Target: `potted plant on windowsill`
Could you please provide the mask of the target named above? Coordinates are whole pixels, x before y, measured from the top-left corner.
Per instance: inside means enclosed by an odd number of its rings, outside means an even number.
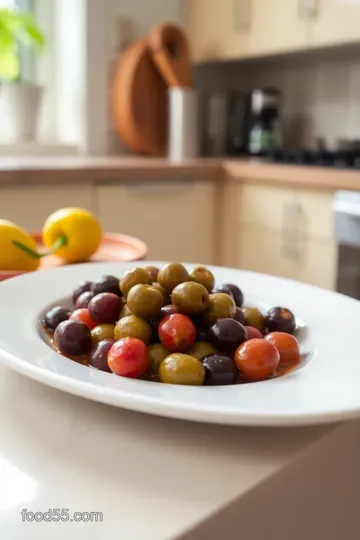
[[[0,141],[10,143],[27,141],[36,139],[36,131],[43,90],[43,88],[23,80],[21,65],[21,51],[30,48],[41,52],[45,43],[44,35],[37,25],[32,14],[14,9],[2,8],[0,12]]]

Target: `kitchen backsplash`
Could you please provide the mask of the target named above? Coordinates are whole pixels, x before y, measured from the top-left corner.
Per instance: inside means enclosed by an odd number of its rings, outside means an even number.
[[[335,52],[329,51],[315,55],[302,55],[291,57],[255,61],[251,63],[232,63],[201,66],[197,68],[197,85],[200,90],[210,90],[238,89],[246,91],[254,87],[273,86],[279,88],[283,95],[282,106],[282,115],[284,144],[291,146],[295,145],[308,146],[313,144],[318,137],[324,138],[332,145],[340,138],[360,139],[360,65],[357,51],[348,51]]]

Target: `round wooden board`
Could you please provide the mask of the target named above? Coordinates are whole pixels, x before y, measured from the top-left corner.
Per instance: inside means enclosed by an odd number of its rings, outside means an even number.
[[[135,152],[147,155],[162,156],[166,154],[168,113],[168,101],[167,88],[153,61],[146,41],[137,41],[121,57],[115,70],[112,88],[112,113],[115,127],[117,132],[126,145]]]

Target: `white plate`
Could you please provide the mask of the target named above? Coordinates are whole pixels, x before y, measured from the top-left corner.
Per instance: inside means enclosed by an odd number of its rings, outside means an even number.
[[[266,308],[282,304],[292,310],[298,318],[307,324],[301,340],[301,350],[313,356],[313,360],[299,370],[280,378],[252,384],[214,387],[184,387],[122,378],[80,365],[54,352],[40,337],[39,320],[44,309],[69,295],[81,279],[93,280],[105,273],[119,276],[139,263],[102,263],[71,266],[32,273],[5,281],[0,284],[0,357],[12,368],[34,379],[67,392],[115,406],[151,414],[204,422],[236,425],[287,426],[325,423],[360,416],[360,339],[358,329],[360,318],[360,303],[347,297],[295,282],[254,273],[218,267],[208,267],[214,272],[217,283],[233,282],[241,287],[248,302]],[[159,267],[160,262],[146,262]]]

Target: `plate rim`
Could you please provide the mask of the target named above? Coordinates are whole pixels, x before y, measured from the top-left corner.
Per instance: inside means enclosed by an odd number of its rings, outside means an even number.
[[[165,411],[163,402],[147,396],[136,394],[131,397],[129,393],[112,388],[102,388],[102,392],[97,391],[98,385],[84,381],[34,365],[12,354],[0,346],[0,358],[7,366],[24,375],[39,382],[69,393],[88,399],[115,406],[144,413],[199,422],[218,424],[254,426],[303,426],[335,423],[345,419],[355,418],[360,415],[360,404],[345,408],[338,411],[312,413],[312,414],[291,411],[276,413],[265,409],[254,413],[220,409],[213,407],[200,408],[193,405],[168,402]],[[299,286],[297,282],[273,276],[244,271],[240,269],[210,265],[205,265],[215,271],[220,270],[224,272],[233,271],[243,275],[262,277],[281,283],[287,282]],[[115,262],[111,263],[92,263],[91,268],[96,271],[100,267],[133,267],[140,264],[137,262]],[[65,273],[74,271],[78,273],[89,266],[85,264],[70,267],[43,270],[42,273]],[[3,289],[7,287],[12,288],[11,282],[33,279],[29,273],[24,276],[18,276],[6,282],[0,283],[0,298]],[[164,261],[142,261],[141,265],[159,265]],[[311,285],[301,284],[305,288],[323,290]],[[55,355],[61,357],[47,345],[42,341],[43,345],[47,347]],[[344,297],[348,301],[355,301],[360,309],[360,302]],[[155,384],[147,381],[136,381],[142,384]],[[183,263],[187,266],[196,266],[197,263]],[[202,391],[211,391],[211,387],[204,387]],[[342,296],[335,292],[327,294]],[[79,366],[85,369],[90,369],[83,366]]]

